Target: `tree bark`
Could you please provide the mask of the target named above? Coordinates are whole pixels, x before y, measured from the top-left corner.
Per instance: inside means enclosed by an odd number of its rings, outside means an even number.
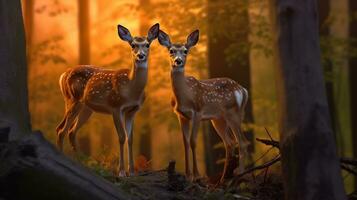
[[[282,165],[286,199],[292,200],[297,199],[327,199],[341,200],[346,199],[338,159],[336,153],[336,149],[332,131],[320,59],[320,54],[318,30],[318,23],[317,2],[314,0],[304,0],[300,1],[292,0],[286,1],[276,0],[277,22],[277,26],[279,31],[278,44],[278,49],[279,64],[277,68],[278,89],[280,109],[280,117]]]
[[[0,176],[0,198],[11,200],[24,199],[49,199],[58,200],[62,199],[75,200],[86,199],[124,200],[133,198],[128,196],[122,191],[108,181],[94,174],[94,173],[70,160],[63,155],[39,133],[33,133],[25,137],[21,140],[14,142],[0,143],[0,167],[2,170]]]
[[[220,77],[227,77],[236,81],[244,87],[250,92],[251,88],[250,68],[248,40],[249,32],[249,22],[248,9],[246,3],[239,3],[240,10],[232,9],[233,6],[223,1],[213,0],[208,0],[208,59],[209,75],[211,78]],[[216,165],[216,161],[223,158],[225,154],[224,149],[217,149],[213,148],[214,145],[221,142],[221,140],[217,134],[210,123],[206,129],[209,132],[204,134],[206,158],[207,174],[212,175],[221,171],[221,166]],[[248,146],[249,160],[252,160],[252,154],[254,151],[253,130],[251,129],[244,132],[244,135],[251,144]],[[251,97],[249,99],[245,111],[245,123],[253,123],[253,114]],[[234,22],[224,22],[216,19],[222,19],[232,15],[236,16],[239,15],[239,20]],[[227,52],[233,43],[235,46],[235,53],[239,51],[238,55],[234,55],[234,59],[228,59],[228,55],[233,53],[231,52],[227,54]],[[236,23],[233,25],[230,23]]]
[[[0,127],[10,127],[10,140],[19,139],[31,130],[30,119],[28,104],[27,75],[26,56],[25,35],[24,31],[21,4],[20,0],[15,0],[11,1],[5,0],[0,0],[0,66],[1,70],[0,77]]]

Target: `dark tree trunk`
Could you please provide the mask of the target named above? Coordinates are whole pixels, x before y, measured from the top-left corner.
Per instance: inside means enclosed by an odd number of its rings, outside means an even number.
[[[10,139],[18,139],[31,130],[30,119],[28,105],[27,74],[25,37],[21,6],[20,0],[7,1],[9,0],[0,0],[0,66],[1,70],[0,77],[0,127],[10,127]]]
[[[152,135],[151,129],[150,120],[146,120],[150,118],[150,106],[149,98],[147,98],[144,105],[140,112],[139,117],[140,124],[137,123],[140,137],[139,150],[139,155],[143,155],[144,156],[149,160],[151,159],[152,155],[151,151],[152,151],[151,143]],[[139,0],[140,10],[140,19],[139,32],[141,36],[146,36],[150,27],[150,22],[149,18],[146,13],[149,12],[150,0]]]
[[[236,3],[233,10],[230,4],[216,0],[208,0],[208,56],[209,75],[211,78],[218,77],[227,77],[236,81],[244,87],[250,92],[251,90],[249,52],[249,43],[248,39],[249,31],[249,21],[247,3]],[[210,175],[218,173],[223,165],[217,166],[216,161],[225,157],[224,149],[215,149],[214,145],[221,142],[221,140],[210,123],[207,128],[205,128],[208,132],[204,134],[205,147],[206,159],[207,173]],[[248,146],[249,160],[252,160],[252,154],[254,151],[253,130],[249,130],[244,132],[245,137],[250,141],[250,145]],[[253,123],[252,101],[250,96],[245,111],[245,123]],[[239,15],[239,20],[232,22],[222,22],[223,17],[235,16]],[[231,55],[236,54],[233,59],[228,59],[228,55]],[[232,44],[236,45],[234,51],[230,50]]]
[[[352,136],[354,143],[353,154],[354,158],[357,158],[357,105],[357,57],[355,57],[349,60],[349,69],[350,91],[351,112],[351,116]],[[355,18],[350,21],[350,37],[355,38],[357,38],[357,21]],[[350,12],[351,16],[355,15],[357,11],[357,1],[353,0],[350,0],[349,3]],[[355,179],[355,188],[357,192],[357,176]],[[351,45],[355,45],[354,48],[356,48],[356,43],[355,43]]]
[[[320,60],[320,53],[318,31],[318,21],[317,4],[316,0],[288,1],[276,0],[277,20],[277,25],[279,30],[278,47],[279,60],[280,62],[277,71],[279,102],[281,109],[280,113],[282,166],[286,199],[292,200],[297,199],[321,199],[342,200],[347,198],[344,191],[338,159],[336,153],[336,149],[332,131],[326,94]]]
[[[70,160],[62,154],[51,144],[45,140],[41,133],[32,133],[21,140],[14,142],[0,143],[0,167],[2,170],[0,176],[0,197],[9,200],[29,199],[30,200],[44,199],[63,200],[61,199],[76,200],[104,199],[121,200],[132,199],[117,187],[101,177],[95,175],[94,173]]]

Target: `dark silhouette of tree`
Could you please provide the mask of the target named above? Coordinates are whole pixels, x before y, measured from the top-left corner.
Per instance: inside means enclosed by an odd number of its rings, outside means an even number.
[[[336,152],[336,148],[331,125],[322,70],[320,60],[320,53],[318,29],[318,21],[317,2],[314,0],[292,1],[284,1],[278,0],[272,3],[272,7],[276,12],[277,25],[279,33],[277,50],[278,52],[279,64],[277,68],[277,85],[280,108],[280,141],[280,145],[282,156],[282,165],[284,181],[284,186],[286,199],[292,200],[297,199],[336,199],[340,200],[347,199],[344,191],[339,162]]]
[[[18,139],[31,130],[30,119],[28,104],[27,76],[25,36],[23,24],[23,20],[21,10],[21,5],[19,0],[10,1],[4,0],[0,0],[0,36],[0,66],[1,70],[0,77],[0,127],[10,127],[10,139]]]

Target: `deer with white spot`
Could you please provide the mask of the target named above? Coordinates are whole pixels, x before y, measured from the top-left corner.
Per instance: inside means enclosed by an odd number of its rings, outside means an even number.
[[[183,136],[185,156],[185,168],[187,177],[194,180],[200,177],[197,165],[196,154],[197,133],[200,121],[205,120],[210,120],[224,144],[226,152],[225,164],[221,179],[222,182],[227,174],[228,166],[233,160],[235,146],[239,144],[239,165],[238,170],[243,171],[244,167],[243,162],[246,144],[245,139],[241,130],[241,125],[244,115],[244,111],[248,98],[248,94],[247,90],[234,81],[228,78],[216,78],[204,80],[198,80],[191,76],[185,76],[184,70],[188,53],[191,48],[196,45],[199,39],[199,31],[197,30],[188,35],[186,44],[172,44],[168,35],[160,29],[158,40],[160,44],[164,46],[168,49],[170,55],[171,69],[171,80],[174,96],[172,100],[172,104],[179,120]],[[193,176],[191,175],[189,157],[189,150],[191,146],[193,165]]]
[[[147,37],[132,37],[128,29],[118,24],[118,34],[121,39],[129,43],[132,49],[133,61],[133,65],[132,69],[108,70],[99,68],[92,66],[81,66],[69,69],[60,76],[60,86],[65,102],[65,113],[62,121],[57,128],[57,146],[62,151],[64,138],[68,133],[70,143],[74,151],[76,151],[76,144],[75,139],[76,133],[87,121],[93,112],[103,113],[112,115],[119,138],[119,176],[126,176],[124,165],[124,146],[126,139],[128,143],[129,171],[130,176],[134,174],[134,166],[132,146],[133,142],[133,123],[135,114],[143,103],[145,98],[144,89],[147,83],[148,71],[148,61],[150,44],[158,37],[159,29],[159,24],[155,24],[149,29]]]

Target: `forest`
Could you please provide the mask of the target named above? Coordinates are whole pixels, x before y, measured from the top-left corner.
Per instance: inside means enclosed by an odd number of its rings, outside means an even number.
[[[357,122],[357,66],[357,2],[353,0],[188,0],[47,0],[0,0],[0,101],[0,200],[21,199],[255,199],[269,200],[288,199],[329,199],[334,200],[357,199]],[[145,100],[135,116],[132,131],[132,152],[126,143],[123,154],[114,116],[94,112],[76,135],[76,152],[71,145],[70,136],[65,135],[62,152],[58,148],[58,127],[67,114],[64,98],[59,84],[61,75],[68,70],[79,65],[92,65],[105,70],[133,69],[132,45],[122,40],[118,24],[128,29],[132,36],[148,36],[157,22],[160,29],[150,45],[147,80],[145,87]],[[163,31],[168,34],[172,42],[184,44],[194,30],[199,30],[199,42],[188,50],[184,73],[199,80],[222,77],[230,78],[245,88],[249,95],[244,110],[244,119],[240,133],[246,138],[246,155],[241,162],[240,153],[233,160],[233,166],[226,166],[227,146],[209,120],[202,121],[198,127],[196,153],[187,157],[198,161],[190,164],[198,167],[200,178],[187,177],[186,145],[178,118],[172,107],[173,87],[170,54],[161,41],[159,32]],[[133,154],[133,174],[127,170],[125,177],[118,176],[122,173],[120,166],[123,161],[125,169],[131,162],[129,154]],[[238,164],[244,166],[244,171],[238,171]]]

